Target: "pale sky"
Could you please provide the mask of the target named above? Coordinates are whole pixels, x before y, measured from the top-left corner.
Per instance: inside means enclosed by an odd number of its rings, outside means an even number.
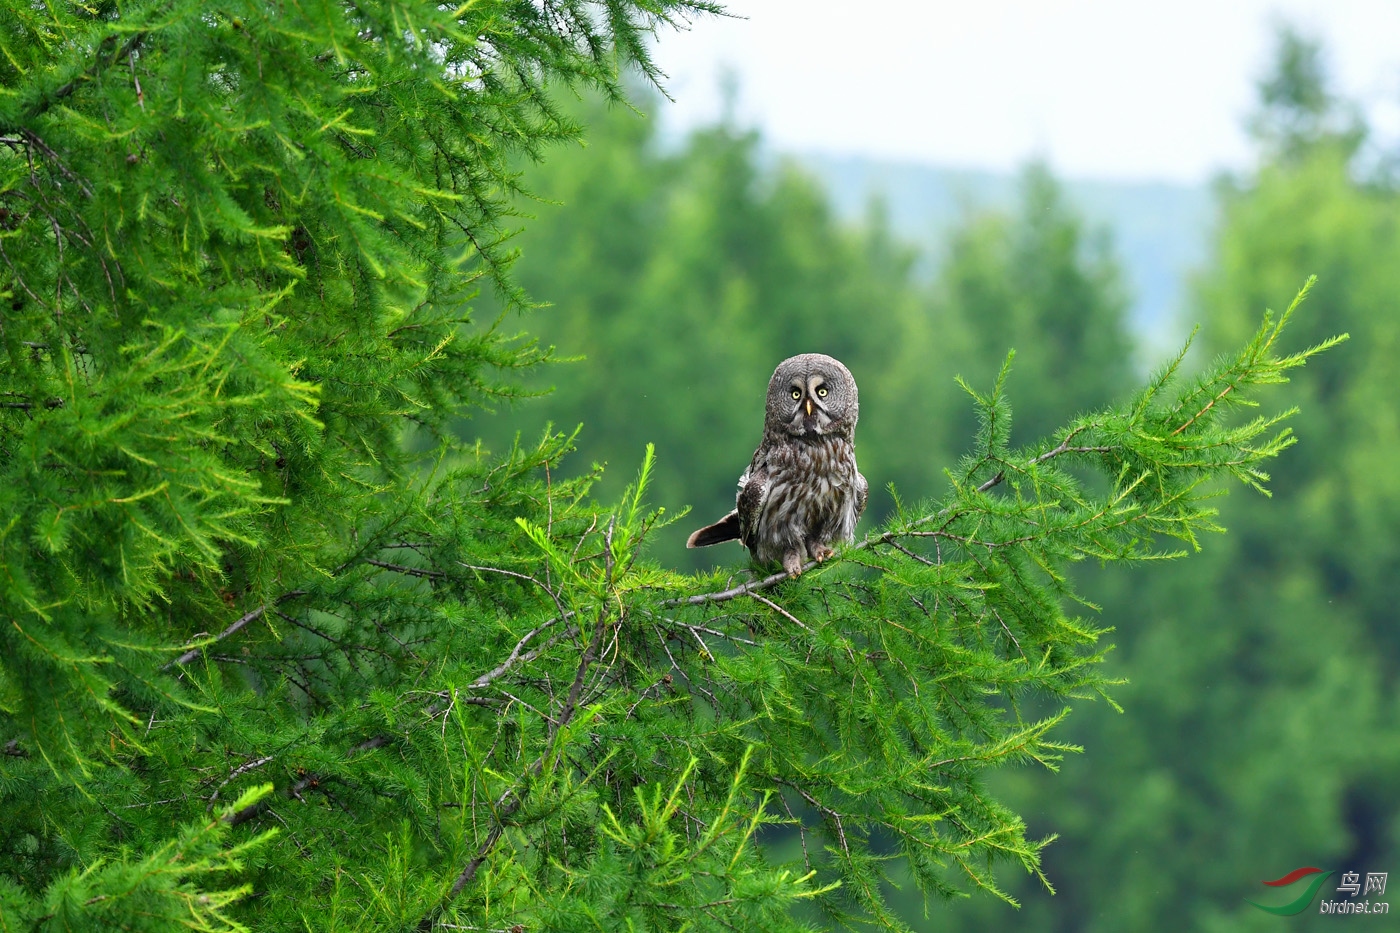
[[[1324,40],[1336,89],[1361,101],[1383,139],[1400,140],[1400,0],[1185,0],[1150,4],[1125,0],[925,0],[728,0],[735,19],[698,21],[689,33],[663,33],[655,51],[658,63],[671,75],[666,87],[677,102],[662,107],[662,121],[674,131],[714,120],[721,110],[720,75],[727,70],[738,78],[737,115],[781,151],[857,154],[964,168],[1014,169],[1031,157],[1046,157],[1057,172],[1068,176],[1201,182],[1220,169],[1246,167],[1252,153],[1242,126],[1255,98],[1255,82],[1269,61],[1274,23],[1283,17]]]

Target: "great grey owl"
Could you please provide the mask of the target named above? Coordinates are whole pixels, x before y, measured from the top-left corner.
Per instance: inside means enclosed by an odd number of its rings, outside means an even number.
[[[854,450],[854,435],[859,413],[857,385],[849,370],[839,361],[823,354],[801,354],[779,363],[768,386],[763,438],[751,462],[739,480],[735,509],[719,521],[692,533],[686,547],[702,547],[737,538],[760,564],[780,563],[789,574],[799,574],[808,558],[823,561],[833,554],[832,542],[851,542],[868,497],[868,481],[858,472]]]

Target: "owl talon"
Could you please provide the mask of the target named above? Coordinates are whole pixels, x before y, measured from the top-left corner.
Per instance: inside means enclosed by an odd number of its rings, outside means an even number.
[[[823,562],[836,554],[835,550],[827,545],[817,544],[809,548],[813,558],[818,562]]]
[[[783,565],[784,571],[793,577],[800,576],[803,570],[803,562],[802,557],[797,551],[788,551],[783,558]]]

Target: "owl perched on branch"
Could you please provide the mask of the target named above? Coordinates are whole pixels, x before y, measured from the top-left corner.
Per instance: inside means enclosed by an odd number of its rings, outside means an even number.
[[[735,509],[722,519],[691,534],[686,547],[702,547],[738,538],[760,564],[780,563],[788,574],[799,574],[808,559],[825,560],[833,554],[833,542],[851,542],[868,497],[868,482],[858,471],[854,451],[854,435],[859,413],[857,386],[849,370],[836,359],[820,354],[802,354],[780,362],[768,385],[763,439],[739,481]]]

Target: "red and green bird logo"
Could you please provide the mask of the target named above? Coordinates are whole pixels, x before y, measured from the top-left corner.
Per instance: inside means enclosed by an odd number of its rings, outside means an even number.
[[[1295,899],[1285,904],[1277,905],[1264,905],[1246,898],[1247,902],[1264,911],[1281,916],[1290,916],[1298,914],[1307,909],[1324,883],[1334,872],[1312,867],[1300,867],[1275,880],[1262,882],[1269,887],[1288,887],[1307,877],[1313,877],[1310,882]]]

